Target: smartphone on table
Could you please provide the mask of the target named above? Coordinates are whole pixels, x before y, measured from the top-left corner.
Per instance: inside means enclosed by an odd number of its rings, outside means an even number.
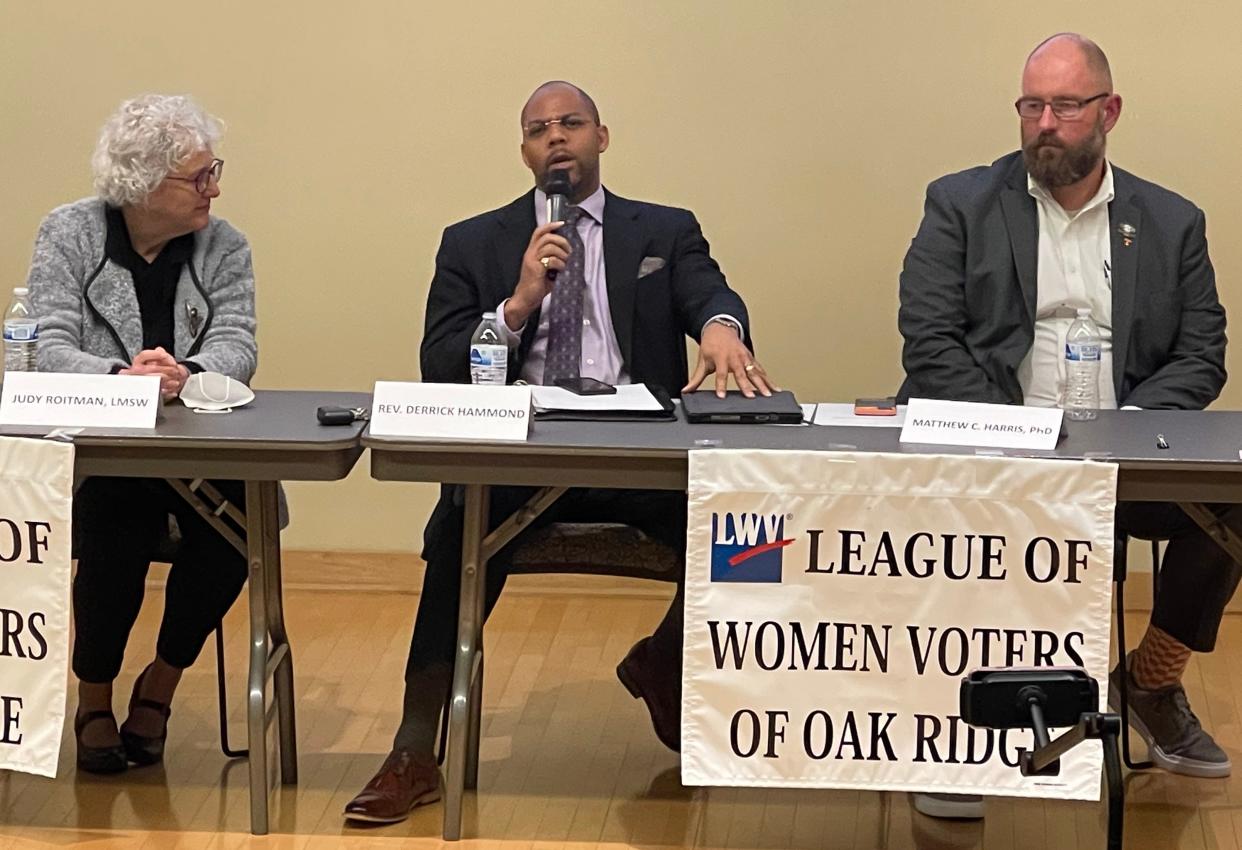
[[[884,398],[857,398],[854,405],[854,414],[862,416],[893,416],[897,414],[895,397],[886,397]]]
[[[577,378],[559,378],[554,381],[555,386],[563,388],[575,394],[583,396],[596,395],[607,395],[616,393],[616,389],[613,385],[588,377],[579,377]]]

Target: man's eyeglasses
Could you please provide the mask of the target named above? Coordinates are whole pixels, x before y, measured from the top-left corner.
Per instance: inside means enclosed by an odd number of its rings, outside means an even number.
[[[1046,107],[1050,106],[1055,117],[1061,120],[1072,121],[1080,118],[1086,106],[1092,102],[1109,96],[1109,91],[1084,99],[1061,97],[1046,101],[1039,98],[1029,97],[1019,98],[1015,103],[1015,107],[1020,117],[1029,120],[1034,120],[1042,117]]]
[[[224,164],[223,160],[217,158],[212,161],[210,165],[191,176],[166,175],[167,179],[193,183],[198,193],[205,194],[208,190],[213,180],[218,183],[221,178]]]
[[[528,121],[522,127],[525,138],[530,139],[536,139],[540,137],[553,125],[559,124],[566,132],[574,133],[596,123],[592,119],[576,114],[571,114],[552,119]]]

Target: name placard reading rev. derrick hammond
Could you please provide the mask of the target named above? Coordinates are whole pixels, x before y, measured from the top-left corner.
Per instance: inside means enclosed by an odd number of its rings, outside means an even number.
[[[506,386],[396,382],[379,382],[375,383],[370,430],[373,436],[523,441],[527,439],[531,414],[531,391],[529,386]]]
[[[901,443],[939,444],[982,447],[1051,450],[1055,448],[1060,431],[1063,414],[1061,409],[921,399],[910,399],[905,423],[900,438]]]
[[[160,378],[156,376],[23,372],[5,374],[0,404],[0,424],[15,425],[154,429],[160,404]]]

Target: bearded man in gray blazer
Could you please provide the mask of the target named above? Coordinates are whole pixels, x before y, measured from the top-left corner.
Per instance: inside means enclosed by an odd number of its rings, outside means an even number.
[[[924,218],[906,256],[900,280],[899,327],[904,338],[902,396],[1058,407],[1064,390],[1063,341],[1077,308],[1089,308],[1104,337],[1099,406],[1199,410],[1216,399],[1225,381],[1225,320],[1207,250],[1204,213],[1181,196],[1112,166],[1105,156],[1105,137],[1116,126],[1122,108],[1105,55],[1094,42],[1074,34],[1059,34],[1038,45],[1026,62],[1017,106],[1023,148],[992,163],[938,179],[928,187]],[[1170,539],[1151,623],[1128,671],[1113,670],[1111,693],[1128,676],[1132,724],[1147,741],[1153,760],[1166,770],[1197,776],[1229,776],[1230,758],[1199,725],[1179,681],[1193,651],[1212,651],[1223,611],[1239,580],[1239,566],[1174,504],[1127,504],[1118,506],[1117,530],[1139,537]],[[915,807],[933,816],[981,816],[981,801],[916,794]],[[1220,507],[1215,512],[1232,527],[1242,527],[1242,510]]]

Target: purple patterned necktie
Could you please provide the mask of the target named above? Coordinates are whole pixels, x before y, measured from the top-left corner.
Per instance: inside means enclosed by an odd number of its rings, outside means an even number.
[[[576,224],[583,212],[575,205],[566,212],[564,227],[557,231],[570,243],[570,255],[565,269],[559,273],[554,283],[549,309],[548,341],[543,381],[544,385],[553,385],[557,379],[580,377],[582,328],[584,318],[585,266],[585,251],[583,241]]]

